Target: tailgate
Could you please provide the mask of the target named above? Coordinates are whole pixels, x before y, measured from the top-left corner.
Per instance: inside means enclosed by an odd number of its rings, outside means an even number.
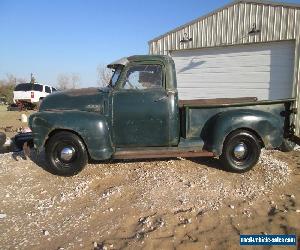
[[[13,93],[14,95],[14,99],[17,100],[30,100],[31,98],[31,91],[15,91]]]

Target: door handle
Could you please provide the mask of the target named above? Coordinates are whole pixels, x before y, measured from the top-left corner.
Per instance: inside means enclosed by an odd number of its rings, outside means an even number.
[[[166,96],[164,96],[158,99],[154,100],[154,102],[156,102],[164,100],[168,98],[167,94]]]

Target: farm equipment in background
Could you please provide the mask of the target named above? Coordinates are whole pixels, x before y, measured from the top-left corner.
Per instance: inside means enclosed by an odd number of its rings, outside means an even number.
[[[5,133],[1,132],[0,133],[0,152],[11,152],[9,151],[18,152],[24,150],[25,155],[29,155],[30,150],[33,146],[33,139],[32,132],[28,132],[24,131],[26,132],[19,132],[18,134],[11,138],[8,138]]]

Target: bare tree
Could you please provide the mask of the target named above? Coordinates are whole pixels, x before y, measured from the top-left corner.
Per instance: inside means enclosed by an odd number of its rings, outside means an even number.
[[[107,86],[109,84],[112,74],[112,70],[103,65],[98,65],[97,70],[97,84],[101,87]]]
[[[6,78],[7,78],[5,82],[6,82],[6,85],[16,85],[17,83],[17,78],[12,74],[6,74]]]
[[[73,73],[72,73],[70,77],[71,83],[72,88],[74,89],[79,87],[81,78],[79,74]]]
[[[31,78],[30,83],[35,84],[36,82],[36,80],[34,76],[33,77],[33,73],[31,73]]]
[[[13,92],[16,85],[16,84],[24,82],[26,82],[27,81],[22,78],[18,78],[12,74],[7,74],[5,79],[0,79],[0,97],[5,99],[7,102],[12,103],[13,99]]]
[[[67,75],[65,74],[60,74],[59,76],[58,74],[57,81],[57,88],[61,90],[65,90],[69,88],[69,79]]]
[[[20,79],[19,76],[16,80],[17,85],[18,84],[21,83],[25,83],[28,81],[26,79],[21,77]]]
[[[57,85],[58,89],[62,90],[73,89],[78,88],[80,84],[80,79],[81,79],[79,74],[73,73],[71,74],[62,74],[58,75],[57,80]]]

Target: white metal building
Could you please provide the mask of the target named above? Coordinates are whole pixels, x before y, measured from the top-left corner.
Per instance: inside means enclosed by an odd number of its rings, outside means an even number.
[[[177,73],[179,99],[215,98],[256,97],[261,100],[271,100],[296,97],[298,105],[300,111],[300,97],[297,93],[300,82],[300,5],[265,1],[249,0],[238,0],[162,35],[149,41],[149,53],[170,55],[174,59]],[[297,129],[300,125],[300,119],[297,119]]]

